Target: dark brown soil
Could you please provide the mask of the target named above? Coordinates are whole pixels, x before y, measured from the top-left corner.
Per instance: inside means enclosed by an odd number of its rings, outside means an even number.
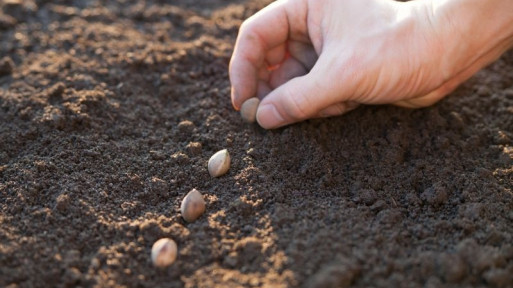
[[[165,1],[153,0],[83,1],[4,0],[0,8],[0,287],[78,287],[238,287],[242,286],[303,287],[513,287],[513,54],[512,50],[435,106],[420,110],[407,110],[388,106],[362,107],[347,115],[331,119],[313,120],[271,132],[244,123],[230,105],[227,68],[239,24],[266,3],[251,0]],[[160,270],[153,267],[149,256],[152,243],[162,237],[175,238],[179,248],[178,260],[171,266]],[[206,195],[207,211],[198,221],[188,225],[180,216],[179,207],[183,196],[194,187]],[[210,155],[226,147],[233,157],[229,174],[213,180],[205,169]]]

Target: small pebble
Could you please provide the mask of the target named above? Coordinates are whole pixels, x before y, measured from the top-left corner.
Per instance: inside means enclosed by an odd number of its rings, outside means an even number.
[[[230,167],[230,160],[231,162],[230,156],[227,150],[228,149],[222,149],[224,150],[219,151],[213,155],[210,159],[208,163],[208,168],[209,174],[213,177],[218,177],[223,175],[227,173]]]
[[[188,222],[192,222],[199,218],[205,211],[205,202],[201,193],[197,189],[192,189],[184,198],[181,204],[181,213],[184,220]]]
[[[0,59],[0,77],[4,76],[9,75],[13,72],[14,68],[14,63],[11,58],[7,57],[3,57],[5,58]]]
[[[162,267],[160,268],[166,267],[172,264],[176,260],[177,254],[177,244],[172,239],[166,238],[162,238],[155,242],[152,247],[151,254],[151,259],[153,263],[156,267]]]
[[[71,201],[69,195],[65,194],[61,194],[57,197],[56,201],[55,208],[57,211],[63,212],[66,212],[68,209]]]
[[[256,121],[256,117],[257,109],[259,105],[260,101],[258,98],[254,97],[247,100],[243,103],[241,107],[240,112],[241,115],[243,120],[248,123],[253,123]]]

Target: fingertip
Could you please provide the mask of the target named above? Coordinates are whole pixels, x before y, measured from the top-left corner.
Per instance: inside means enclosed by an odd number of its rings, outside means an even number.
[[[266,129],[272,129],[280,127],[286,125],[285,119],[283,117],[272,103],[267,103],[259,106],[257,111],[256,118],[260,126]]]

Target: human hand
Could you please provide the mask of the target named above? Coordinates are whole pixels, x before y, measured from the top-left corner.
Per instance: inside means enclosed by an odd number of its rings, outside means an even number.
[[[413,108],[429,106],[442,98],[484,66],[498,58],[513,42],[502,39],[486,44],[484,40],[491,40],[487,35],[490,29],[498,30],[499,24],[475,30],[471,38],[465,34],[470,29],[474,29],[476,17],[468,16],[478,8],[458,8],[466,13],[457,13],[456,0],[397,2],[386,0],[278,0],[245,21],[241,27],[230,64],[230,79],[232,86],[232,103],[237,110],[247,98],[258,96],[262,100],[257,111],[257,120],[261,126],[268,129],[275,128],[310,118],[340,115],[354,109],[360,104],[393,104]],[[505,3],[510,0],[494,0]]]

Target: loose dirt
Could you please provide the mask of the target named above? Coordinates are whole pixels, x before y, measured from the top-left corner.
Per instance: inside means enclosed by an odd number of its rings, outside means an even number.
[[[238,287],[242,286],[293,287],[513,287],[513,55],[512,51],[465,83],[449,97],[429,109],[409,110],[386,106],[362,107],[342,117],[308,121],[270,132],[244,122],[230,104],[227,66],[240,23],[267,3],[258,1],[188,0],[49,1],[11,0],[0,3],[0,287]],[[176,240],[178,247],[177,261],[166,269],[153,268],[149,254],[154,241],[166,237]],[[206,197],[207,212],[193,223],[187,223],[180,217],[180,204],[184,196],[195,187]],[[216,151],[227,148],[233,160],[229,172],[220,178],[210,178],[207,169],[208,158]]]

